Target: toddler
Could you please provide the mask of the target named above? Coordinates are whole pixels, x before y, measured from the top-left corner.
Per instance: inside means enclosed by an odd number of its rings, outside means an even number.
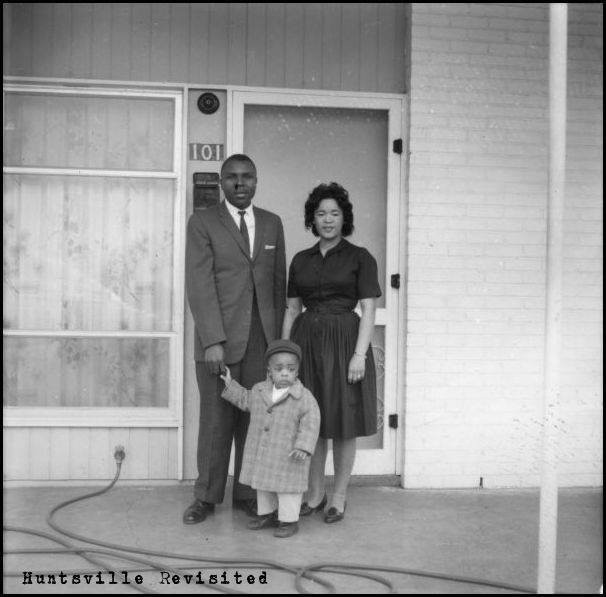
[[[268,527],[275,527],[274,536],[283,538],[290,537],[298,531],[298,522],[303,493],[307,490],[310,459],[319,435],[320,413],[316,400],[297,378],[301,354],[300,346],[289,340],[276,340],[270,343],[265,353],[265,359],[268,370],[268,379],[255,385],[249,391],[232,378],[227,366],[221,377],[227,385],[221,396],[242,410],[250,412],[250,420],[244,450],[239,482],[252,486],[257,492],[257,516],[249,522],[248,529],[257,530]]]

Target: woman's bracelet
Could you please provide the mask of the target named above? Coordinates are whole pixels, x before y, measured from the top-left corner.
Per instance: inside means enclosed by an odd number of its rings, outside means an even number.
[[[367,358],[366,354],[362,354],[357,352],[354,352],[354,355],[362,357],[365,359]]]

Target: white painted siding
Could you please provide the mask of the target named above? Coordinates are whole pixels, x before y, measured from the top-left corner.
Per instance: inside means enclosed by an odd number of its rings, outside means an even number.
[[[3,458],[4,480],[20,481],[29,480],[46,480],[57,481],[68,480],[113,479],[116,467],[113,455],[116,446],[121,445],[125,448],[126,456],[121,468],[121,479],[145,479],[164,480],[177,478],[177,429],[113,428],[12,428],[3,429]]]
[[[448,4],[413,4],[411,101],[407,375],[405,426],[404,481],[406,487],[474,487],[483,476],[484,486],[526,486],[539,484],[541,440],[548,137],[548,4]],[[563,389],[560,404],[560,484],[565,485],[598,485],[602,483],[602,140],[602,6],[572,3],[569,7],[568,146],[565,240],[564,333]]]

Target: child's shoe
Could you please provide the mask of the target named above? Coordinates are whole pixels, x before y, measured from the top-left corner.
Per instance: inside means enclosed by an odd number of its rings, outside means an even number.
[[[268,514],[262,515],[258,515],[247,523],[247,527],[251,530],[260,530],[265,528],[278,526],[277,511],[275,511]]]
[[[278,527],[274,532],[274,536],[280,538],[286,538],[290,537],[299,531],[297,520],[294,522],[279,522]]]

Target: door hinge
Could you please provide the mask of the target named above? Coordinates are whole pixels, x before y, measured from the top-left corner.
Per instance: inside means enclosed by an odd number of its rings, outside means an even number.
[[[397,274],[392,274],[391,277],[391,287],[397,289],[401,288],[400,287],[400,275],[399,273]]]
[[[398,154],[402,154],[403,150],[403,142],[401,138],[393,141],[393,152]]]
[[[397,429],[398,427],[398,414],[390,414],[388,417],[388,424],[390,428]]]

